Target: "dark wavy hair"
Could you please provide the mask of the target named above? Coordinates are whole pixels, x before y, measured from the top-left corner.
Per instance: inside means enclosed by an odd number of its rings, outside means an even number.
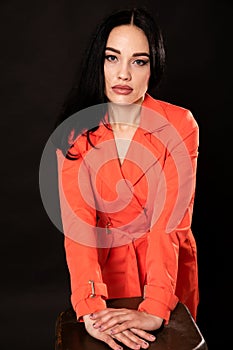
[[[165,52],[163,39],[161,30],[155,20],[145,8],[135,8],[131,9],[125,9],[117,11],[104,18],[95,31],[91,41],[84,55],[79,82],[74,84],[63,105],[61,113],[57,119],[55,127],[75,113],[91,106],[107,103],[107,99],[104,92],[105,85],[104,76],[104,67],[105,51],[106,45],[109,35],[113,28],[122,25],[132,24],[143,30],[148,40],[150,53],[150,69],[151,73],[148,88],[148,93],[153,95],[162,78],[165,66]],[[97,129],[100,121],[102,117],[97,113],[92,113],[92,118],[97,120],[92,120],[91,124],[97,126],[90,129],[88,124],[86,118],[80,117],[76,126],[72,127],[73,133],[72,135],[74,139],[81,131],[86,130],[87,139],[90,143],[90,133]],[[68,137],[71,131],[69,126],[65,132],[63,129],[63,134],[59,141],[61,150],[68,147]]]

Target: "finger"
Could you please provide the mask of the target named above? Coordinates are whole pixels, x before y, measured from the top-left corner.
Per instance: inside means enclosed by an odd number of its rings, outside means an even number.
[[[139,336],[139,337],[144,339],[148,341],[155,341],[156,337],[154,335],[147,332],[141,329],[134,328],[130,328],[131,331],[135,334]]]
[[[97,320],[99,321],[100,320],[103,318],[107,317],[107,318],[111,316],[123,314],[129,311],[130,310],[124,309],[118,309],[108,308],[104,310],[103,310],[90,314],[90,319]]]
[[[126,310],[118,312],[119,311],[113,311],[106,314],[96,320],[95,321],[93,325],[94,328],[99,328],[101,331],[106,330],[112,327],[118,323],[120,323],[131,318],[127,310]]]
[[[114,316],[113,316],[108,320],[105,322],[100,321],[96,322],[93,326],[94,328],[98,328],[100,332],[105,331],[117,325],[122,323],[124,324],[131,320],[132,316],[126,313],[127,314],[122,314]],[[121,331],[129,328],[131,328],[126,325],[125,327],[121,328]],[[118,333],[120,332],[115,332]]]
[[[121,332],[125,335],[131,340],[137,344],[140,345],[141,348],[146,349],[149,347],[149,343],[147,342],[143,339],[134,334],[131,330],[127,330],[123,332]]]
[[[122,332],[128,329],[135,328],[139,328],[140,330],[140,324],[138,324],[137,320],[128,320],[124,322],[123,321],[121,322],[119,321],[118,323],[120,324],[116,325],[112,330],[111,328],[111,335],[114,335]]]
[[[106,343],[111,349],[116,350],[123,350],[123,348],[115,342],[113,338],[110,336],[106,334],[103,334],[103,336],[96,338]]]
[[[140,349],[140,344],[130,339],[127,335],[123,333],[120,333],[114,336],[114,338],[118,340],[120,342],[128,347],[128,348],[137,350]]]
[[[98,311],[94,313],[92,313],[88,316],[92,319],[96,319],[101,317],[105,315],[113,310],[116,310],[112,308],[106,308],[106,309]]]
[[[97,331],[99,330],[94,330],[94,328],[92,326],[88,325],[85,324],[86,329],[89,334],[93,337],[107,344],[111,349],[116,350],[123,350],[123,348],[115,342],[112,336],[106,333],[101,333]]]

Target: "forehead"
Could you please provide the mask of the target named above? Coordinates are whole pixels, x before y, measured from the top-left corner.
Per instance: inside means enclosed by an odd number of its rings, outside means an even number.
[[[106,46],[109,46],[119,50],[122,50],[127,48],[129,51],[129,49],[135,52],[143,50],[149,50],[149,44],[146,36],[142,29],[139,28],[134,25],[123,25],[113,28],[109,35]]]

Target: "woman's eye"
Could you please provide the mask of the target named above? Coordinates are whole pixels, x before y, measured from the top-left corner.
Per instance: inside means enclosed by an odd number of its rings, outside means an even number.
[[[115,62],[117,59],[117,57],[113,55],[106,55],[105,58],[107,60],[110,62]]]
[[[134,61],[135,64],[139,66],[143,66],[149,62],[149,60],[146,60],[138,59]]]

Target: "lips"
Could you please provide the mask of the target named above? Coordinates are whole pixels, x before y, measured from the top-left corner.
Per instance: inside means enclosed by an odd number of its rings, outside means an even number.
[[[127,95],[131,93],[133,90],[130,86],[126,85],[116,85],[112,87],[112,90],[117,94],[123,95]]]

